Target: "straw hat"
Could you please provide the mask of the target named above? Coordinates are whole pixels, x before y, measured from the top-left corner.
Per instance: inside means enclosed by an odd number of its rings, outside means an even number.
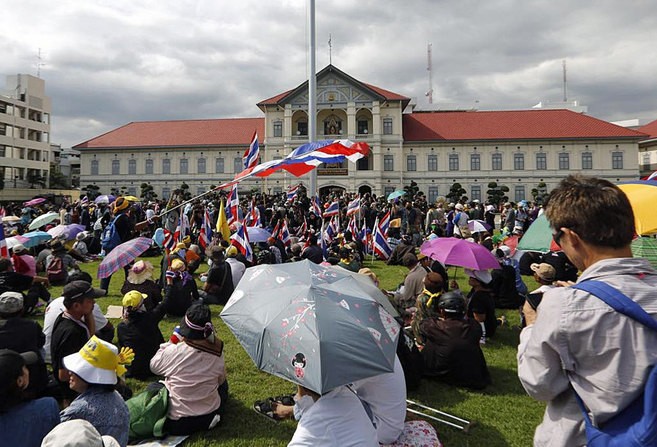
[[[79,352],[64,357],[63,362],[66,369],[76,374],[86,382],[92,384],[104,384],[113,385],[117,383],[117,376],[123,376],[126,371],[125,364],[131,363],[135,355],[130,348],[122,348],[120,353],[117,347],[101,339],[94,335],[87,342]]]
[[[547,263],[532,263],[529,268],[534,272],[535,272],[538,277],[545,281],[551,282],[555,280],[556,276],[556,269],[551,265]]]
[[[150,262],[142,260],[138,260],[132,267],[128,273],[128,281],[133,284],[142,284],[147,280],[152,278],[152,275],[154,267]]]

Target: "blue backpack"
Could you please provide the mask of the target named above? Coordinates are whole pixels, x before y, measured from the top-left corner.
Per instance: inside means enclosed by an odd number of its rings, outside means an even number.
[[[116,222],[121,215],[115,217],[105,229],[102,234],[101,241],[101,247],[105,252],[106,255],[108,253],[122,242],[119,234],[116,228]]]
[[[586,427],[587,446],[592,447],[634,447],[657,446],[657,366],[653,366],[645,386],[643,394],[639,396],[627,407],[607,421],[600,427],[594,427],[581,397],[575,392],[576,399],[583,413]],[[588,280],[577,284],[572,287],[588,292],[600,299],[615,310],[643,324],[653,330],[657,331],[657,321],[642,308],[628,297],[613,287],[601,281]]]

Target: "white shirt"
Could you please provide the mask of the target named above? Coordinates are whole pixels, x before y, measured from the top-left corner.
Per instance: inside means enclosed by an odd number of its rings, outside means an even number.
[[[346,385],[333,390],[319,398],[313,405],[302,414],[295,432],[287,447],[379,447],[375,429],[358,397]]]
[[[226,262],[230,265],[232,275],[233,285],[236,288],[238,284],[245,272],[246,266],[241,262],[234,258],[226,258]]]
[[[60,297],[51,301],[47,307],[45,313],[43,327],[43,332],[45,335],[45,342],[44,346],[45,354],[45,361],[50,364],[51,360],[51,341],[54,323],[59,315],[66,309],[64,305],[64,297]],[[98,331],[106,326],[108,322],[107,318],[103,314],[98,304],[94,304],[93,312],[96,330]]]
[[[394,372],[382,374],[355,382],[353,387],[361,398],[368,403],[375,421],[378,442],[382,444],[392,444],[397,440],[403,431],[406,414],[406,384],[403,369],[399,359],[395,356]]]

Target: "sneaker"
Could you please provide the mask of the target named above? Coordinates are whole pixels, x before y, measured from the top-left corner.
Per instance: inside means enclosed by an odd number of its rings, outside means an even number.
[[[481,337],[480,340],[480,345],[485,345],[486,343],[486,337]]]
[[[218,414],[216,414],[212,420],[210,424],[208,429],[213,429],[221,420],[221,416]]]

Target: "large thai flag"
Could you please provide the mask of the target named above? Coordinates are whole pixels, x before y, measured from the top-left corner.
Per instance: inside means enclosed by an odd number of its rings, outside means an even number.
[[[393,252],[389,246],[385,237],[382,233],[381,229],[377,222],[374,226],[373,247],[374,254],[378,256],[381,260],[387,260]]]
[[[384,237],[387,237],[388,229],[390,224],[390,220],[391,214],[389,210],[381,219],[379,224],[378,225]]]
[[[275,240],[276,239],[279,237],[280,227],[280,220],[278,220],[273,230],[272,229],[271,238],[272,236]]]
[[[307,143],[297,148],[284,158],[261,163],[253,168],[246,169],[237,175],[233,181],[240,181],[253,175],[264,177],[269,175],[281,169],[284,169],[297,177],[304,175],[323,163],[341,163],[346,159],[354,162],[368,155],[370,151],[369,146],[364,142],[359,142],[355,143],[348,140],[325,140],[315,142]],[[220,185],[220,187],[225,187],[225,185]]]
[[[239,207],[238,188],[238,184],[234,184],[232,188],[230,193],[227,199],[227,210],[229,215],[228,218],[228,224],[231,225],[231,224],[239,221]]]
[[[327,207],[323,214],[323,217],[329,217],[333,216],[338,215],[340,210],[339,203],[338,201],[334,201]]]
[[[301,185],[297,184],[298,185],[293,186],[288,189],[286,195],[288,203],[292,201],[297,197],[299,189]]]
[[[311,211],[318,217],[322,217],[322,211],[319,198],[318,196],[315,196],[311,198],[311,206],[310,211]]]
[[[253,252],[249,242],[248,233],[246,225],[237,223],[238,229],[231,237],[232,243],[245,257],[249,262],[253,262]]]
[[[199,236],[199,244],[204,251],[207,248],[211,240],[212,236],[212,221],[208,210],[206,207],[204,214],[203,220],[201,226]]]
[[[249,148],[244,152],[243,159],[244,169],[248,169],[257,166],[259,159],[259,146],[258,141],[257,130],[253,136]]]
[[[348,203],[348,205],[346,213],[347,216],[351,216],[355,214],[360,211],[361,207],[360,201],[360,197],[358,195],[355,199]]]

